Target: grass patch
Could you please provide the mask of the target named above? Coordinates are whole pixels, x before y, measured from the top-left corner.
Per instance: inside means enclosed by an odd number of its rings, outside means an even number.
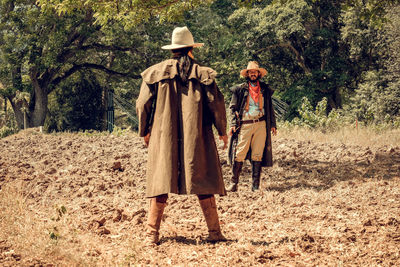
[[[69,265],[76,265],[84,260],[66,251],[65,240],[63,236],[65,229],[64,225],[66,222],[61,220],[55,221],[47,218],[40,213],[31,209],[27,202],[27,198],[22,192],[20,187],[10,185],[6,185],[1,188],[0,195],[0,229],[0,240],[5,240],[12,251],[23,259],[26,255],[31,259],[35,259],[40,262],[54,262],[57,258],[57,262]]]
[[[386,128],[381,128],[369,126],[361,126],[355,127],[355,125],[340,126],[336,129],[329,130],[329,131],[285,124],[280,122],[278,125],[278,130],[279,138],[288,138],[303,141],[338,143],[342,143],[348,145],[356,145],[373,147],[378,146],[398,146],[400,143],[400,129]]]

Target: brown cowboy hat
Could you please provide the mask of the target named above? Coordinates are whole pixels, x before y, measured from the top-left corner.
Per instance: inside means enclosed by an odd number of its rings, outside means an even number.
[[[254,61],[250,61],[247,66],[247,68],[240,71],[240,75],[244,77],[248,77],[248,70],[258,70],[260,74],[260,78],[264,77],[267,73],[267,70],[263,68],[260,68],[258,62]]]

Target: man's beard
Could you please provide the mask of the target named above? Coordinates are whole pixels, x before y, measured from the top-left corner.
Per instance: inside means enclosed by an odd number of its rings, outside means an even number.
[[[248,81],[253,82],[253,83],[258,81],[259,79],[259,75],[249,75],[247,78]]]

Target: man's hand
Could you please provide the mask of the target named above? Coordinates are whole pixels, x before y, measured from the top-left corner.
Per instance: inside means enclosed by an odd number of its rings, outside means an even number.
[[[232,136],[235,131],[236,133],[236,128],[235,127],[231,127],[229,131],[229,136]]]
[[[150,133],[147,134],[147,135],[143,137],[144,139],[145,146],[148,147],[150,138]]]
[[[275,127],[272,127],[271,130],[272,133],[275,137],[277,135],[277,131]]]
[[[228,144],[228,136],[226,135],[222,136],[221,136],[218,138],[224,142],[224,146],[223,149],[226,149]]]

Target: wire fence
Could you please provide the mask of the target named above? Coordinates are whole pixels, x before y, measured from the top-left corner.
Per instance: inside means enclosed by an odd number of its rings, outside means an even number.
[[[139,122],[138,121],[136,114],[136,109],[135,105],[134,105],[125,99],[115,94],[114,95],[114,102],[122,111],[126,113],[129,118],[135,123],[135,126],[137,126]]]
[[[134,125],[132,126],[137,127],[138,127],[139,123],[136,112],[136,108],[134,104],[120,96],[114,93],[113,93],[108,97],[110,98],[114,106],[119,109],[124,113],[133,121]],[[282,119],[287,111],[289,106],[287,103],[279,99],[272,97],[272,102],[275,112],[276,116],[278,119]],[[114,118],[108,118],[108,115],[107,118],[107,125],[112,125],[113,127],[115,126],[114,122]],[[113,131],[111,130],[108,128],[111,133]],[[114,107],[113,106],[112,111],[114,111]]]
[[[282,119],[287,111],[289,107],[289,105],[285,102],[279,99],[272,97],[272,104],[275,111],[276,116],[278,119]]]

